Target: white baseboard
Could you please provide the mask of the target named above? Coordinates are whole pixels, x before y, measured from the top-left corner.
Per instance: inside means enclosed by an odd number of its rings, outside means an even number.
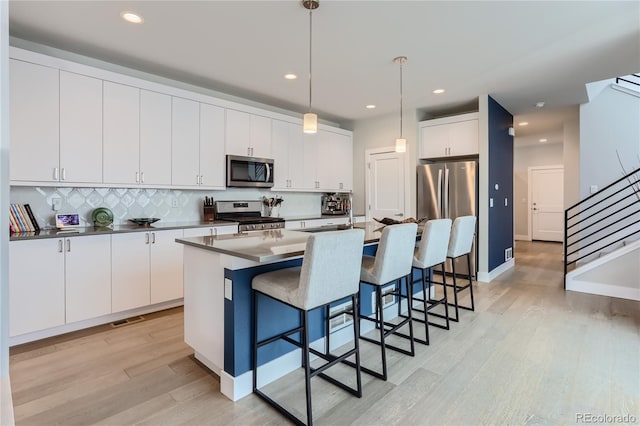
[[[640,301],[640,289],[636,288],[625,287],[579,280],[567,280],[566,290],[578,292],[594,294],[625,299]]]
[[[478,272],[477,277],[477,282],[482,282],[489,283],[498,276],[503,273],[515,266],[515,259],[512,258],[508,261],[495,268],[491,271],[487,273],[488,272]]]
[[[11,337],[9,337],[9,346],[14,346],[54,336],[109,323],[120,320],[167,309],[183,305],[183,299],[177,299],[172,301],[152,305],[115,313],[59,326]]]
[[[515,240],[527,241],[531,241],[531,237],[528,235],[515,234],[514,237]]]

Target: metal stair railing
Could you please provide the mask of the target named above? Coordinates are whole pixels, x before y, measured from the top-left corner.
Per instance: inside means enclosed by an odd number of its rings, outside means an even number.
[[[578,262],[602,254],[604,250],[640,233],[640,167],[598,191],[566,209],[564,220],[565,225],[564,236],[564,286],[566,290],[566,276],[570,268],[575,268]]]

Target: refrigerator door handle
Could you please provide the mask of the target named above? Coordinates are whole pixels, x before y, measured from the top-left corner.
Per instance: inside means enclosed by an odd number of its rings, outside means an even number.
[[[439,169],[438,172],[437,196],[437,202],[439,209],[441,215],[443,211],[442,194],[442,169]]]
[[[449,168],[445,168],[444,194],[444,201],[443,206],[444,218],[450,218],[449,211]]]

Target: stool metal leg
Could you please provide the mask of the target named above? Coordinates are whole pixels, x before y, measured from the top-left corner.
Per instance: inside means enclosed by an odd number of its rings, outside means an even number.
[[[258,357],[258,302],[257,304],[258,295],[256,291],[252,292],[253,310],[253,357],[252,361],[253,377],[253,392],[256,392],[257,388],[257,379]]]
[[[455,322],[459,322],[459,317],[458,296],[458,290],[456,277],[455,264],[455,259],[451,258],[452,269],[453,283],[454,295],[455,317],[451,319]]]
[[[313,422],[311,396],[311,372],[310,367],[309,344],[309,330],[308,311],[304,311],[302,315],[303,320],[302,323],[303,330],[302,343],[302,349],[304,362],[305,378],[306,410],[307,408],[307,425],[311,426]]]
[[[473,311],[475,310],[474,299],[473,290],[472,275],[471,268],[470,253],[467,253],[467,259],[469,275],[469,285],[471,301],[471,310]]]

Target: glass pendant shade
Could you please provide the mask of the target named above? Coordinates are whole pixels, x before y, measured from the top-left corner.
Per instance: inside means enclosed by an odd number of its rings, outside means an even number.
[[[406,152],[406,139],[402,138],[399,138],[395,140],[395,152],[403,153]]]
[[[309,113],[304,114],[303,119],[303,132],[312,134],[313,133],[317,133],[318,127],[318,119],[317,114],[309,112]]]

